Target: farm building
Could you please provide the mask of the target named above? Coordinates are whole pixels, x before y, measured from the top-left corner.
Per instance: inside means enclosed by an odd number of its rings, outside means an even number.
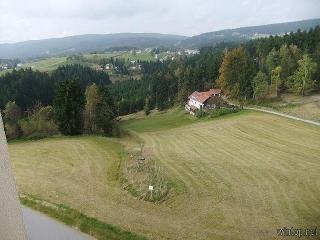
[[[210,89],[209,91],[203,92],[194,91],[188,98],[188,101],[186,105],[185,104],[185,109],[191,113],[189,114],[195,115],[196,112],[200,110],[204,110],[219,108],[227,104],[225,102],[222,97],[222,93],[221,89]]]

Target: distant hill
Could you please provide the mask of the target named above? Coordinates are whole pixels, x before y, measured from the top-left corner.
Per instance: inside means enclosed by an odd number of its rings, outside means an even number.
[[[85,53],[93,51],[102,51],[106,49],[120,47],[145,48],[158,47],[162,46],[169,47],[176,45],[182,40],[186,39],[188,37],[183,36],[152,33],[121,33],[117,34],[93,34],[73,36],[61,38],[56,38],[40,40],[32,40],[23,42],[8,44],[0,44],[0,58],[19,58],[23,59],[39,57],[46,57],[60,55],[64,54]]]
[[[184,40],[182,40],[179,46],[185,48],[199,48],[207,46],[213,46],[221,42],[244,42],[250,39],[261,37],[265,37],[271,35],[275,35],[284,34],[290,32],[296,32],[299,28],[302,30],[307,30],[320,24],[320,19],[310,19],[312,20],[307,20],[292,22],[272,24],[266,25],[247,27],[243,27],[235,29],[229,29],[206,33],[188,38]]]
[[[272,35],[284,34],[290,32],[294,32],[298,29],[307,30],[320,24],[320,19],[313,19],[293,22],[273,24],[259,26],[236,28],[238,29],[229,29],[206,33],[191,37],[175,35],[152,33],[128,33],[106,34],[91,34],[40,40],[33,40],[9,44],[0,44],[0,59],[12,59],[17,58],[24,59],[42,57],[48,57],[62,55],[67,55],[79,53],[86,53],[96,51],[103,51],[109,49],[122,49],[143,48],[166,47],[193,48],[199,48],[207,46],[213,46],[221,42],[244,42],[250,39]]]

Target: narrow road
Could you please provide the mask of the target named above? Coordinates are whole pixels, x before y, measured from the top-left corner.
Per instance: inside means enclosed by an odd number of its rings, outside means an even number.
[[[23,216],[25,225],[29,239],[30,240],[93,240],[95,239],[72,228],[49,217],[43,214],[31,209],[26,207],[22,207]]]
[[[320,126],[320,122],[317,122],[296,117],[286,114],[274,111],[257,108],[251,107],[244,107],[244,109],[258,111],[264,112],[280,116],[295,120],[300,121],[311,124],[315,125]]]

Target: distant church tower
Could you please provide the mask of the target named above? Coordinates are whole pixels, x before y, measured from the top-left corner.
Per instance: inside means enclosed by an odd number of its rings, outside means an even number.
[[[9,161],[8,154],[8,148],[2,119],[0,113],[0,240],[28,240],[25,227],[23,221],[22,212],[16,188],[15,183],[11,169],[11,165]]]

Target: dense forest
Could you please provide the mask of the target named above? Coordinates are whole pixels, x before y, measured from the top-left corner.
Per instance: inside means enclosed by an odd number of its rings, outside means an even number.
[[[93,83],[100,85],[110,84],[109,76],[105,73],[96,71],[88,67],[84,67],[80,65],[68,65],[66,66],[62,66],[50,73],[45,73],[28,69],[13,70],[0,77],[0,108],[3,109],[7,102],[14,101],[25,111],[34,104],[39,101],[44,105],[53,105],[54,89],[57,83],[64,80],[72,79],[76,80],[80,85],[83,92],[87,86]]]
[[[157,62],[153,63],[142,63],[142,69],[144,76],[142,82],[130,80],[114,84],[110,87],[121,115],[144,109],[143,102],[148,102],[149,107],[161,109],[177,104],[184,104],[188,95],[195,91],[207,90],[211,87],[221,87],[228,96],[240,102],[251,101],[262,101],[266,98],[277,97],[280,93],[289,92],[304,95],[320,88],[320,27],[318,26],[308,31],[299,31],[281,36],[274,36],[253,40],[245,44],[227,43],[220,44],[213,48],[202,48],[200,54],[192,57],[183,57],[164,63]]]
[[[59,132],[66,135],[72,135],[84,133],[103,134],[110,135],[114,133],[114,119],[116,115],[116,111],[111,97],[107,90],[106,86],[111,83],[108,74],[101,71],[96,71],[90,68],[79,65],[67,65],[60,67],[51,73],[44,73],[27,69],[14,70],[0,77],[0,107],[3,109],[6,133],[9,139],[23,136],[26,137],[39,137],[54,134]]]
[[[161,110],[177,104],[183,105],[186,101],[189,94],[196,90],[201,91],[214,87],[222,88],[223,92],[231,99],[235,100],[241,104],[251,101],[261,102],[268,98],[275,98],[285,92],[301,95],[309,94],[320,89],[320,26],[308,31],[299,31],[281,36],[274,36],[253,40],[244,44],[230,43],[222,43],[214,47],[202,48],[199,55],[189,56],[181,56],[173,60],[161,62],[139,62],[141,66],[142,77],[139,81],[131,79],[111,84],[107,73],[79,65],[70,65],[62,66],[50,73],[45,73],[28,69],[15,70],[0,77],[0,108],[4,110],[7,134],[13,138],[18,136],[31,135],[37,132],[59,132],[68,135],[84,133],[105,134],[110,135],[117,131],[114,119],[118,116],[139,111],[144,109],[146,113],[155,108]],[[116,64],[121,65],[121,59]]]

